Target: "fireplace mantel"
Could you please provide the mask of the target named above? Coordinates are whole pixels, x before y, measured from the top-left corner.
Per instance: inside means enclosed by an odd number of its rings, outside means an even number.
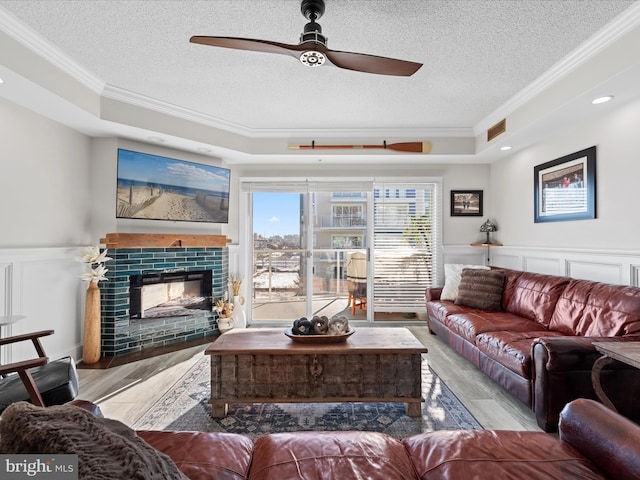
[[[129,233],[108,233],[104,238],[100,239],[100,243],[105,245],[106,249],[123,248],[165,248],[180,247],[184,248],[191,247],[199,247],[222,248],[232,241],[224,235],[203,235],[181,234],[151,234]]]

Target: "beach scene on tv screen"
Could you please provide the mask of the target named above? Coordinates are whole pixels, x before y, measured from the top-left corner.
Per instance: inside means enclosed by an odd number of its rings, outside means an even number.
[[[117,218],[125,218],[201,222],[228,223],[229,183],[230,170],[222,168],[121,149],[118,149],[117,207]]]

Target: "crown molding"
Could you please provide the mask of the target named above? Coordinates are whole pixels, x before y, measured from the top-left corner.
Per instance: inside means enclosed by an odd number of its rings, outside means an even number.
[[[23,23],[17,18],[5,9],[0,6],[0,29],[51,64],[78,81],[95,93],[100,95],[106,83],[101,79],[81,66],[41,36],[34,30]]]
[[[624,12],[554,65],[539,77],[516,94],[500,107],[478,122],[473,128],[474,136],[480,135],[497,122],[504,118],[540,94],[549,87],[563,78],[569,73],[585,63],[606,48],[640,25],[640,2],[637,2]]]
[[[106,85],[102,93],[103,97],[167,115],[251,138],[296,138],[343,137],[386,138],[449,137],[468,137],[473,136],[473,130],[469,128],[422,128],[418,127],[402,128],[388,128],[366,129],[359,128],[321,129],[255,129],[244,126],[182,107],[178,106],[110,85]]]

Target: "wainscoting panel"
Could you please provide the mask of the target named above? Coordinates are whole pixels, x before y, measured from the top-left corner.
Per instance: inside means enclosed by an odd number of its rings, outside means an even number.
[[[622,270],[625,266],[621,264],[612,264],[597,262],[591,262],[567,260],[566,265],[567,275],[573,278],[593,280],[599,281],[605,283],[622,284]]]
[[[533,247],[522,247],[502,246],[490,248],[491,265],[518,270],[545,274],[569,276],[575,278],[640,287],[640,251],[623,251],[572,249],[560,249]],[[443,253],[444,263],[455,263],[486,264],[486,250],[479,247],[453,245],[443,247]],[[443,275],[440,284],[444,284]]]
[[[544,274],[563,275],[575,278],[625,285],[640,286],[640,251],[619,251],[572,249],[560,249],[528,247],[516,247],[504,246],[496,249],[496,254],[492,255],[492,265]],[[519,258],[518,263],[513,258]]]
[[[84,306],[83,283],[79,276],[83,271],[83,265],[73,259],[78,254],[78,248],[59,247],[55,248],[20,249],[0,249],[0,315],[24,315],[25,317],[2,331],[3,335],[16,335],[41,330],[55,330],[54,334],[42,340],[46,353],[52,358],[58,358],[69,355],[77,359],[81,354],[82,314]],[[18,361],[28,358],[33,358],[35,351],[30,343],[14,346],[3,361]]]
[[[636,286],[640,286],[640,265],[636,265],[634,264],[630,266],[631,285]]]
[[[12,277],[13,267],[12,263],[4,262],[0,264],[0,316],[7,318],[12,317]],[[0,363],[3,364],[10,363],[11,353],[12,348],[10,344],[1,349]],[[0,327],[0,337],[6,337],[12,335],[12,325],[8,324]]]
[[[536,273],[552,275],[565,275],[565,270],[564,266],[560,260],[553,258],[531,257],[523,257],[523,270]]]

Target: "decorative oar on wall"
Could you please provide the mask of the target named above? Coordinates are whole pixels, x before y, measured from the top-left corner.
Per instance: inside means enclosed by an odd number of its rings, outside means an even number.
[[[290,145],[288,149],[308,149],[312,150],[323,149],[383,149],[403,152],[428,154],[431,150],[431,142],[404,142],[387,144],[386,141],[381,145],[317,145],[314,140],[311,145]]]

